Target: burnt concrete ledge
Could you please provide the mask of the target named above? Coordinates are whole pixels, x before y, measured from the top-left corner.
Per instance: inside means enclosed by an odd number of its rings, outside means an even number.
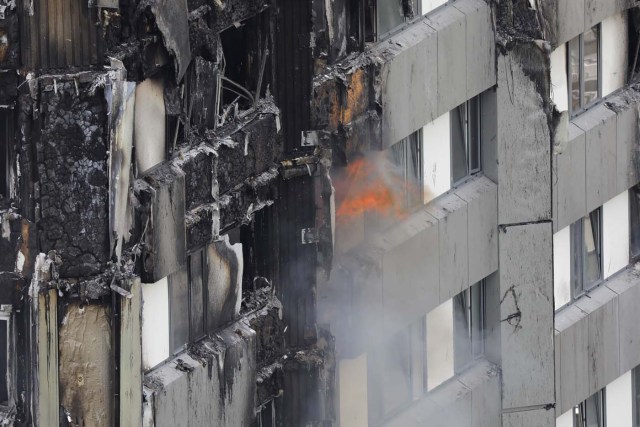
[[[317,130],[328,130],[337,134],[340,148],[348,157],[359,151],[387,148],[462,103],[496,84],[495,57],[495,42],[490,7],[483,0],[462,0],[439,9],[417,21],[399,33],[378,44],[364,54],[346,59],[315,78],[312,105],[312,126]],[[351,129],[366,129],[370,138],[358,138],[358,132]]]
[[[640,105],[640,88],[629,87],[613,97],[608,98],[606,102],[595,106],[571,121],[568,128],[568,142],[561,152],[553,155],[553,189],[554,231],[559,230],[572,223],[627,189],[640,182],[640,147],[638,137],[638,109]]]
[[[498,267],[497,185],[482,175],[438,198],[396,225],[383,232],[367,238],[363,244],[336,258],[327,289],[319,289],[318,310],[321,324],[329,324],[342,357],[359,354],[375,344],[383,336],[401,329],[476,282],[496,271]]]
[[[638,324],[640,324],[640,312],[637,308],[640,303],[640,272],[636,264],[611,277],[602,285],[555,314],[555,327],[556,389],[557,403],[556,412],[558,416],[608,384],[640,363],[640,341],[638,337]]]
[[[447,425],[459,427],[484,426],[501,426],[500,387],[500,379],[498,367],[484,360],[479,360],[467,370],[429,393],[406,409],[401,414],[382,424],[385,427],[394,427],[434,425]]]
[[[211,425],[212,420],[217,420],[220,426],[249,426],[254,418],[254,403],[256,392],[256,333],[242,320],[220,331],[213,337],[203,340],[159,367],[145,374],[144,378],[145,404],[145,419],[154,421],[156,427],[197,426]]]
[[[623,11],[638,4],[636,0],[543,0],[540,2],[542,15],[544,16],[546,27],[546,31],[553,48],[562,44],[581,34],[594,25],[615,14]]]

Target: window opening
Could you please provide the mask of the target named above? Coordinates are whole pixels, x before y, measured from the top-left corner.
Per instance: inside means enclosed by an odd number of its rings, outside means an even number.
[[[454,327],[455,339],[455,370],[457,374],[469,365],[476,359],[484,354],[484,340],[485,284],[484,279],[454,297],[454,319],[455,323]]]
[[[10,344],[11,330],[10,324],[11,312],[10,306],[2,305],[0,309],[0,343],[2,343],[4,348],[0,352],[0,404],[7,404],[9,400],[9,376],[10,372],[9,365],[9,357],[11,346]]]
[[[579,36],[568,42],[568,54],[567,65],[570,93],[570,98],[569,103],[571,110],[571,115],[576,115],[591,105],[601,97],[601,56],[600,23]]]
[[[605,390],[602,389],[574,407],[574,427],[605,427]]]
[[[188,344],[196,341],[206,335],[207,282],[205,248],[188,255],[186,271],[182,271],[171,275],[169,279],[170,329],[170,344],[172,355],[182,351]]]
[[[640,186],[636,185],[630,189],[629,194],[630,199],[629,203],[630,237],[630,260],[635,261],[640,258]]]
[[[477,173],[481,170],[480,121],[480,106],[479,95],[455,108],[450,113],[451,139],[451,179],[452,185],[456,185],[469,177]]]
[[[398,168],[397,172],[402,180],[404,208],[409,209],[415,206],[422,204],[423,197],[422,170],[422,142],[421,131],[417,131],[393,146],[389,150],[391,161]]]
[[[598,208],[585,217],[571,225],[571,258],[573,262],[572,274],[573,294],[574,299],[599,284],[602,278],[602,227],[601,208]]]

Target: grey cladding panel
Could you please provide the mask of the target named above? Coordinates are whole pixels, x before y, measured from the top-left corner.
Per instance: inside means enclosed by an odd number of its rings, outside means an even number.
[[[553,306],[552,248],[552,226],[550,222],[507,227],[499,235],[500,314],[501,322],[502,370],[503,376],[503,409],[549,404],[555,401],[554,362],[553,333],[554,335]]]
[[[555,351],[559,353],[560,369],[560,378],[555,380],[560,382],[560,394],[556,395],[557,411],[560,415],[588,396],[588,329],[586,317],[577,307],[567,307],[558,315],[566,317],[568,311],[573,311],[577,314],[571,317],[578,320],[556,334],[556,346]]]
[[[585,0],[553,0],[557,8],[557,44],[558,46],[570,40],[584,32]]]
[[[439,263],[440,279],[440,301],[448,300],[469,286],[468,263],[467,203],[453,193],[440,198],[438,206],[428,206],[426,210],[439,220],[439,245],[440,259]]]
[[[497,270],[498,266],[497,229],[497,186],[485,177],[461,187],[454,193],[467,202],[468,226],[468,248],[469,276],[468,283],[472,285]]]
[[[485,2],[474,0],[457,0],[453,6],[466,15],[466,55],[467,69],[466,74],[467,100],[482,92],[496,83],[495,68],[495,39],[490,7]]]
[[[398,42],[408,47],[399,52],[392,60],[383,66],[383,73],[385,85],[382,93],[383,113],[382,129],[384,146],[389,146],[399,141],[422,127],[436,118],[437,84],[437,74],[438,62],[433,60],[437,57],[437,36],[434,30],[425,23],[420,21],[398,37]]]
[[[570,135],[575,136],[569,140],[565,149],[561,154],[556,155],[557,195],[558,214],[556,218],[556,223],[559,230],[581,218],[586,215],[585,164],[585,133],[575,125],[570,124]]]
[[[629,108],[617,113],[617,192],[619,193],[627,189],[636,184],[640,181],[640,158],[637,141],[638,131],[638,124],[637,120],[638,112],[636,108]]]
[[[620,362],[619,373],[620,375],[626,372],[640,364],[640,340],[638,327],[640,324],[640,311],[637,304],[640,300],[640,283],[635,273],[630,277],[622,274],[621,280],[633,280],[635,285],[620,295],[618,299],[619,333],[620,350],[619,348]]]
[[[398,330],[414,321],[438,305],[439,297],[439,265],[438,226],[434,219],[434,224],[400,245],[393,248],[383,255],[383,294],[385,330],[392,332]]]
[[[189,427],[189,416],[190,408],[188,400],[188,377],[182,372],[168,366],[159,372],[162,378],[163,391],[155,393],[154,402],[154,417],[155,427]]]
[[[584,9],[584,28],[586,29],[601,22],[605,19],[634,5],[634,0],[584,0],[585,4]],[[561,2],[566,0],[557,0]]]
[[[617,298],[615,298],[595,312],[589,315],[588,320],[589,347],[588,354],[592,361],[589,371],[589,396],[605,386],[618,377],[619,370],[618,315]]]
[[[518,58],[525,55],[538,55],[537,51],[530,51],[533,47],[520,47],[518,51],[511,51],[508,56],[498,56],[497,118],[498,140],[497,148],[498,160],[498,188],[499,224],[523,223],[551,219],[551,175],[550,138],[547,118],[542,109],[541,101],[534,84],[521,68]]]
[[[466,59],[466,32],[465,15],[453,7],[445,7],[436,11],[428,17],[429,24],[438,32],[437,36],[438,86],[438,105],[436,117],[444,114],[467,100],[466,75],[467,68]]]
[[[572,121],[586,133],[585,145],[586,173],[586,205],[588,213],[616,195],[617,177],[617,164],[616,117],[614,113],[602,105],[598,105]]]
[[[544,409],[538,409],[536,410],[530,410],[521,412],[507,413],[502,415],[502,427],[555,427],[555,412],[551,409],[548,410]]]

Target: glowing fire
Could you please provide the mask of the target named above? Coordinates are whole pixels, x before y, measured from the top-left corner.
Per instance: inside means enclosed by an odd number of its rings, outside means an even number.
[[[344,179],[337,181],[336,186],[338,191],[343,190],[343,196],[336,213],[337,220],[342,223],[349,222],[359,217],[365,212],[374,212],[383,216],[405,217],[407,213],[403,197],[406,185],[402,177],[397,174],[388,160],[378,156],[378,158],[361,158],[347,166]]]

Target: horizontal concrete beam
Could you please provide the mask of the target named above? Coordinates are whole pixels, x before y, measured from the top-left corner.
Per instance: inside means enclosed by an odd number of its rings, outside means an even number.
[[[632,7],[637,3],[633,0],[543,0],[541,3],[541,10],[547,24],[547,29],[552,45],[554,48],[572,39],[591,27],[601,22],[608,17]]]
[[[572,407],[626,372],[640,364],[640,343],[637,337],[637,326],[640,321],[640,313],[637,309],[640,299],[640,273],[631,266],[609,279],[602,285],[555,315],[555,327],[556,374],[557,416],[572,408]]]
[[[627,189],[640,182],[640,159],[638,133],[638,107],[640,107],[640,94],[631,87],[573,119],[569,124],[567,145],[560,153],[554,154],[554,177],[556,213],[554,217],[554,229],[559,230],[572,223]]]
[[[490,8],[483,0],[461,0],[452,5],[445,6],[420,19],[402,31],[377,45],[363,55],[350,57],[315,78],[312,105],[312,127],[342,134],[341,142],[347,155],[372,149],[383,149],[392,145],[469,99],[496,84],[495,59],[495,41]],[[350,141],[358,134],[348,131],[355,122],[366,120],[376,131],[365,141]],[[377,119],[371,120],[372,111]]]
[[[331,324],[341,350],[356,355],[375,344],[381,336],[401,329],[476,282],[498,269],[497,226],[497,185],[485,177],[479,177],[440,197],[382,233],[367,237],[364,243],[337,259],[326,294],[319,294],[319,313],[321,320]]]

